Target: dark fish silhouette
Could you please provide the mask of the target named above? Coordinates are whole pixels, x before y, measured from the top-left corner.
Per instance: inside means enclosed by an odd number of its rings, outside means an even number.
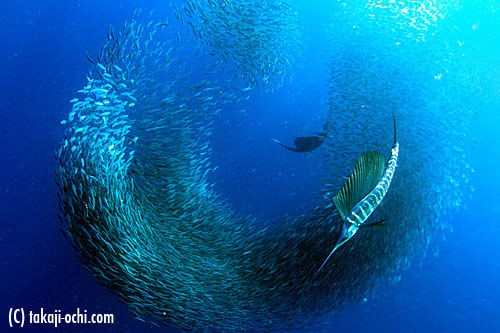
[[[295,147],[289,146],[276,139],[272,139],[285,148],[292,151],[299,152],[309,152],[314,150],[318,148],[324,142],[325,136],[318,136],[314,135],[316,136],[312,136],[296,137],[294,143]]]
[[[272,139],[283,147],[291,151],[298,152],[309,152],[314,150],[321,146],[324,141],[327,137],[327,133],[326,129],[328,124],[325,124],[322,132],[317,135],[307,136],[300,136],[295,138],[294,143],[295,147],[289,146],[278,140]]]

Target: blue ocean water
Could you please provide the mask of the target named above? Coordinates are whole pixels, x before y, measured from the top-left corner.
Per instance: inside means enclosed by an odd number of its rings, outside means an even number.
[[[59,122],[66,118],[71,106],[69,102],[86,82],[89,65],[85,53],[96,54],[105,40],[109,26],[121,27],[136,7],[173,14],[171,3],[164,1],[116,1],[104,2],[21,1],[0,4],[0,127],[2,135],[0,142],[0,323],[1,331],[8,331],[10,308],[71,312],[78,308],[94,312],[115,313],[115,324],[100,326],[71,326],[70,331],[166,331],[133,318],[125,305],[103,287],[83,268],[69,242],[61,233],[58,218],[57,189],[53,180],[57,162],[54,155],[64,133]],[[470,148],[466,157],[474,170],[460,207],[441,216],[453,229],[438,233],[432,238],[427,251],[416,256],[409,270],[401,270],[399,283],[383,285],[361,304],[346,304],[322,327],[323,331],[356,332],[495,332],[500,330],[500,311],[497,305],[500,298],[499,203],[499,101],[500,54],[498,5],[485,2],[463,3],[456,1],[453,21],[456,27],[453,31],[471,52],[462,65],[477,75],[489,74],[487,82],[471,77],[471,81],[483,84],[481,98],[467,102],[476,109],[472,123],[474,136],[467,137]],[[214,150],[213,163],[220,167],[212,177],[217,189],[237,211],[270,221],[285,214],[295,215],[305,213],[313,206],[322,181],[322,149],[309,154],[293,154],[279,149],[271,139],[276,137],[291,142],[295,136],[319,131],[327,117],[328,71],[320,60],[328,52],[341,47],[328,44],[328,1],[314,1],[296,5],[303,27],[305,50],[292,80],[272,93],[258,92],[245,106],[245,111],[232,113],[225,109],[216,123],[213,140]],[[56,329],[46,324],[30,328],[48,332]],[[448,145],[448,142],[436,142],[429,138],[428,145]]]

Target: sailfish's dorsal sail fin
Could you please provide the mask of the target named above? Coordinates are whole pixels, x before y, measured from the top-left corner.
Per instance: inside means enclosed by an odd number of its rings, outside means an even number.
[[[333,198],[336,207],[340,213],[343,220],[350,215],[354,207],[361,201],[375,188],[382,177],[385,171],[386,166],[384,157],[381,153],[374,151],[368,151],[363,153],[357,161],[354,169],[337,194]]]

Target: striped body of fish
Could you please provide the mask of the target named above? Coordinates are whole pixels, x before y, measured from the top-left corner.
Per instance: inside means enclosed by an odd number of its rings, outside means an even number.
[[[393,113],[394,135],[394,143],[391,151],[391,155],[386,163],[382,153],[374,151],[368,151],[362,154],[356,163],[355,168],[338,193],[334,197],[334,202],[339,212],[344,223],[343,230],[344,235],[335,246],[318,270],[319,273],[334,252],[354,236],[354,235],[363,224],[368,226],[381,224],[381,222],[377,222],[369,224],[364,224],[381,202],[388,191],[396,169],[399,152],[399,143],[397,142],[396,127],[396,121]]]

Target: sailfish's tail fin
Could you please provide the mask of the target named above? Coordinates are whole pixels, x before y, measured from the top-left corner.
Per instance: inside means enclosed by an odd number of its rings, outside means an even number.
[[[394,111],[392,111],[393,122],[394,138],[394,144],[398,143],[397,142],[397,133],[396,120]]]

